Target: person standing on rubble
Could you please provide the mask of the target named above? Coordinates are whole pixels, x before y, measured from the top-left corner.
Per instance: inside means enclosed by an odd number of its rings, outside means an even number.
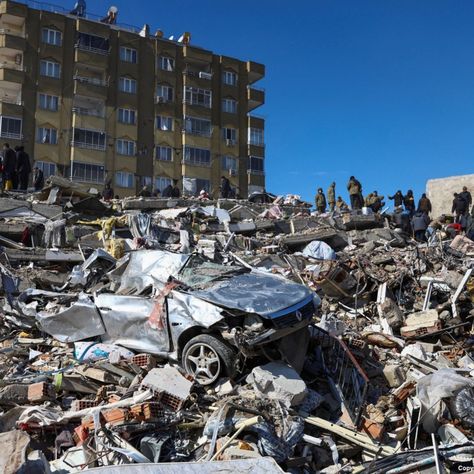
[[[427,197],[425,193],[423,193],[418,203],[418,206],[417,211],[420,211],[425,213],[429,216],[432,210],[432,205],[430,199],[428,198]]]
[[[109,201],[113,199],[114,195],[113,187],[112,189],[110,183],[107,183],[102,194],[103,198],[105,201]]]
[[[8,191],[13,189],[13,183],[14,177],[16,173],[16,155],[14,151],[10,147],[8,143],[5,143],[3,147],[3,176],[4,190]]]
[[[465,228],[467,224],[466,215],[469,207],[467,202],[461,194],[454,193],[454,197],[452,205],[452,213],[455,214],[455,223],[460,224],[463,229]]]
[[[405,208],[406,211],[409,212],[411,218],[415,212],[415,201],[414,197],[413,192],[412,190],[408,190],[406,195],[403,197],[403,201]]]
[[[172,197],[172,195],[173,187],[171,183],[163,189],[162,193],[162,197],[164,198],[168,198]]]
[[[377,191],[373,191],[375,192],[371,193],[372,196],[369,204],[368,207],[370,207],[374,213],[376,213],[380,211],[385,203],[383,202],[384,196],[379,196]]]
[[[400,189],[392,196],[388,196],[388,197],[390,200],[394,200],[394,207],[396,208],[403,205],[403,195]]]
[[[177,180],[173,180],[173,187],[171,193],[171,197],[176,198],[180,198],[181,194],[180,190],[177,183],[178,183]]]
[[[466,214],[468,213],[470,208],[472,204],[472,196],[470,192],[468,190],[466,186],[465,187],[464,185],[463,190],[460,194],[460,195],[467,203],[467,210]]]
[[[426,213],[422,211],[418,210],[412,218],[412,226],[415,238],[419,242],[426,242],[426,231],[430,223],[430,219]]]
[[[315,200],[315,204],[317,211],[321,214],[325,212],[326,208],[326,198],[323,192],[322,188],[319,188],[316,195]]]
[[[24,146],[15,146],[16,156],[17,171],[18,181],[18,185],[17,189],[26,192],[28,187],[29,177],[31,170],[30,156],[24,151]]]
[[[142,189],[139,193],[138,196],[141,197],[151,197],[152,195],[151,191],[149,190],[147,185],[144,185]]]
[[[220,193],[220,197],[224,199],[226,199],[230,197],[231,189],[231,187],[229,179],[224,176],[221,176]]]
[[[330,212],[334,212],[335,208],[336,201],[335,194],[335,187],[336,183],[332,182],[327,191],[327,199],[329,206],[329,208]]]
[[[363,204],[362,193],[362,186],[360,182],[353,176],[351,176],[347,185],[347,188],[349,192],[350,198],[351,206],[352,210],[361,209]]]
[[[34,189],[35,191],[39,191],[43,189],[44,185],[44,176],[43,171],[39,168],[34,166],[33,171],[33,183]]]

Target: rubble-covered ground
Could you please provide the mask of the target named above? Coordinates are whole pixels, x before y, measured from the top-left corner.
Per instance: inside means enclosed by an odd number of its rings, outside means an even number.
[[[131,198],[105,203],[65,179],[52,177],[43,191],[32,195],[7,194],[0,198],[1,345],[0,350],[0,471],[5,473],[134,472],[246,472],[337,473],[465,472],[472,468],[474,456],[474,274],[474,243],[463,235],[454,236],[438,223],[428,243],[418,243],[395,226],[389,215],[353,213],[310,215],[310,206],[294,196],[272,200],[266,194],[247,200],[200,201],[187,199]]]

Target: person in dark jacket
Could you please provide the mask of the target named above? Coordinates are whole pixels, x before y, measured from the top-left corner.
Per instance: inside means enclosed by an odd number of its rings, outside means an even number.
[[[230,197],[231,187],[229,179],[224,176],[221,176],[220,193],[220,197],[224,199],[226,199]]]
[[[463,190],[460,194],[460,195],[467,203],[467,214],[472,204],[472,196],[470,192],[468,190],[466,186],[465,187],[464,185]]]
[[[325,212],[327,203],[326,204],[326,199],[322,188],[319,188],[316,195],[315,200],[315,204],[317,211],[321,214]]]
[[[29,176],[31,172],[31,167],[30,158],[28,154],[24,150],[24,146],[15,146],[16,154],[17,169],[18,179],[18,189],[23,191],[27,191],[29,180]]]
[[[430,199],[428,198],[427,197],[425,193],[423,193],[418,203],[418,206],[417,211],[420,211],[425,213],[429,216],[432,210],[432,205]]]
[[[12,185],[14,178],[16,174],[16,155],[14,151],[10,147],[8,143],[5,143],[3,147],[3,181],[5,190],[9,190],[12,189]]]
[[[406,195],[403,197],[403,201],[405,208],[405,209],[408,213],[409,211],[410,217],[412,217],[415,211],[415,201],[414,197],[413,192],[412,190],[408,190]]]
[[[175,198],[179,198],[181,195],[180,189],[179,188],[177,184],[177,180],[174,180],[173,183],[173,187],[171,193],[171,197]]]
[[[461,223],[462,219],[462,215],[463,217],[467,212],[469,207],[467,202],[460,194],[456,193],[454,193],[454,197],[452,205],[452,213],[455,214],[455,223]]]
[[[103,198],[105,201],[109,201],[113,199],[114,194],[113,187],[112,189],[110,183],[107,183],[102,194]]]
[[[418,242],[422,242],[426,241],[426,231],[430,222],[430,220],[427,214],[419,210],[412,216],[412,226],[414,234],[415,234],[415,238]]]
[[[388,197],[390,200],[394,200],[394,207],[398,207],[403,205],[403,195],[400,189],[392,196],[388,196]]]
[[[139,193],[138,196],[141,197],[151,197],[152,195],[152,194],[147,185],[144,185],[142,189]]]
[[[44,185],[44,175],[42,170],[37,167],[33,167],[33,184],[35,191],[39,191],[43,189]]]
[[[168,198],[172,197],[173,186],[170,184],[164,188],[162,192],[162,197],[164,198]]]

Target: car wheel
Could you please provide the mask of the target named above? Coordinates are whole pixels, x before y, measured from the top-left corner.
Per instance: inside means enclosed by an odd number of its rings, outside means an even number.
[[[186,372],[194,377],[196,381],[202,385],[208,385],[213,383],[224,375],[231,376],[235,373],[235,363],[236,355],[233,349],[224,342],[213,336],[202,334],[191,339],[185,346],[183,350],[182,361],[182,365]]]

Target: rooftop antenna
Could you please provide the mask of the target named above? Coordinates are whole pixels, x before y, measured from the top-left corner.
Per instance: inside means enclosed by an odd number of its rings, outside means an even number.
[[[118,8],[114,6],[112,6],[108,9],[107,16],[99,20],[103,23],[112,24],[116,24],[118,12]]]
[[[179,43],[183,43],[183,44],[187,45],[191,42],[190,41],[191,36],[189,32],[186,32],[182,34],[178,40]]]
[[[168,38],[170,41],[174,41],[174,35],[172,35]]]

